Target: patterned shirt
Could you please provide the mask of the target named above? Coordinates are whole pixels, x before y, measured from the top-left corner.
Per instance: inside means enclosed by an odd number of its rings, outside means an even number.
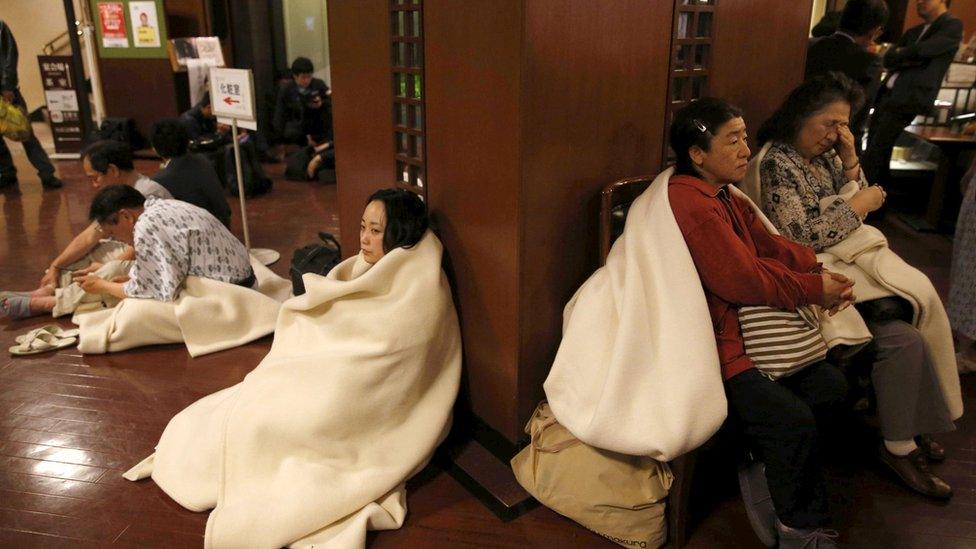
[[[134,229],[135,262],[130,272],[130,280],[123,286],[127,297],[156,299],[164,302],[175,301],[187,276],[197,276],[225,282],[239,283],[252,275],[248,251],[237,238],[206,210],[181,201],[151,197],[146,200],[143,213],[138,217]]]
[[[807,162],[793,146],[778,142],[772,145],[760,164],[761,192],[762,209],[783,235],[818,252],[842,241],[863,223],[844,198],[837,198],[821,211],[820,200],[829,196],[836,195],[847,182],[840,158],[834,151],[829,151]],[[862,174],[859,185],[863,189],[868,185]]]

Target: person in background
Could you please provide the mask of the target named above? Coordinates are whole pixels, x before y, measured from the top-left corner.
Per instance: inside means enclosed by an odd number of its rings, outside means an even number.
[[[844,73],[862,87],[866,98],[862,107],[853,114],[850,125],[858,152],[862,147],[862,140],[867,120],[880,84],[882,69],[882,59],[869,50],[882,33],[889,15],[889,10],[884,0],[849,0],[844,8],[837,31],[812,43],[807,52],[805,74],[805,80],[834,71]]]
[[[963,198],[956,224],[953,244],[948,305],[947,310],[956,338],[957,361],[961,371],[976,372],[976,160],[960,182]]]
[[[188,276],[196,276],[252,288],[256,283],[256,277],[250,265],[250,257],[244,245],[209,212],[179,200],[148,199],[128,186],[116,185],[104,188],[93,198],[89,216],[106,236],[131,245],[136,251],[135,260],[126,280],[112,281],[89,275],[81,275],[75,279],[87,293],[111,295],[119,299],[133,298],[154,299],[164,302],[176,300]]]
[[[18,51],[16,42],[10,29],[4,21],[0,20],[0,93],[5,101],[27,110],[26,102],[20,92],[17,68],[18,60]],[[36,136],[32,136],[22,144],[28,159],[37,171],[44,188],[53,189],[59,188],[64,185],[55,175],[55,169]],[[18,186],[17,172],[12,156],[4,139],[0,137],[0,190]]]
[[[278,92],[274,111],[273,124],[276,135],[280,142],[302,146],[322,144],[332,139],[332,120],[330,90],[324,81],[313,77],[314,68],[309,58],[297,57],[291,66],[292,80],[284,82]]]
[[[60,274],[67,273],[77,276],[94,273],[111,261],[129,261],[135,258],[131,247],[121,242],[106,240],[97,223],[92,222],[68,244],[66,248],[54,259],[46,270],[35,290],[22,292],[13,292],[3,298],[2,310],[6,315],[18,318],[51,312],[57,303],[55,297],[57,289],[68,285],[68,280]],[[127,144],[112,140],[101,140],[91,144],[82,151],[82,168],[94,189],[115,185],[130,186],[146,197],[172,199],[171,194],[159,184],[134,170],[132,150]]]
[[[163,119],[152,126],[150,140],[155,150],[164,160],[164,168],[152,178],[168,190],[174,198],[197,206],[208,211],[228,228],[230,225],[231,211],[218,175],[210,161],[201,155],[188,152],[189,136],[185,127],[176,119]]]
[[[902,131],[920,114],[926,115],[931,112],[941,84],[962,40],[963,23],[947,11],[952,0],[918,0],[916,4],[917,13],[924,20],[923,24],[910,28],[884,55],[884,65],[888,70],[888,75],[881,87],[868,131],[868,144],[862,161],[867,180],[877,184],[887,183],[889,178],[889,166],[892,150]]]
[[[832,35],[838,28],[841,17],[841,11],[827,11],[820,20],[811,30],[811,36],[813,40]]]

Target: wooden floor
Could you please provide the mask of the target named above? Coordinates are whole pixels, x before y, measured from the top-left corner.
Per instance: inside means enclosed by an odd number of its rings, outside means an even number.
[[[123,480],[120,473],[150,453],[168,419],[196,399],[237,382],[259,362],[270,347],[270,337],[237,349],[191,360],[182,346],[161,346],[104,356],[80,356],[74,349],[32,358],[12,358],[0,353],[0,547],[201,547],[206,515],[183,510],[149,481],[134,483]],[[942,437],[952,458],[937,469],[957,490],[950,504],[935,504],[907,492],[876,466],[869,454],[873,442],[851,445],[852,457],[832,461],[829,469],[834,512],[843,543],[855,547],[976,547],[976,424],[967,416],[953,434]],[[371,534],[370,547],[613,547],[608,542],[541,506],[512,522],[500,522],[446,473],[431,466],[410,484],[408,518],[402,530]],[[62,191],[42,191],[34,173],[19,154],[21,192],[0,193],[0,289],[31,289],[50,260],[85,223],[91,192],[76,161],[57,163],[66,185]],[[273,193],[248,202],[254,246],[278,249],[284,257],[273,269],[284,275],[292,250],[313,241],[318,230],[337,231],[335,185],[284,182],[277,176]],[[760,547],[750,530],[731,475],[726,475],[700,492],[699,519],[690,542],[691,547]],[[884,227],[897,250],[931,274],[943,293],[947,282],[949,240],[940,236],[917,236],[896,223]],[[18,334],[51,320],[43,318],[17,322],[0,320],[0,347],[6,349]],[[967,407],[976,405],[974,379],[964,379]],[[157,168],[144,160],[137,168],[150,175]],[[237,200],[233,201],[235,232],[240,235]],[[283,166],[270,167],[280,177]]]

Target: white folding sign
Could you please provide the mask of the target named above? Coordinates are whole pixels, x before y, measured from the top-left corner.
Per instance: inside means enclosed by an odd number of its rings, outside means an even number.
[[[253,76],[250,70],[212,67],[210,71],[210,80],[211,102],[214,114],[219,122],[231,124],[233,120],[237,120],[238,126],[255,130],[257,129],[254,96]]]

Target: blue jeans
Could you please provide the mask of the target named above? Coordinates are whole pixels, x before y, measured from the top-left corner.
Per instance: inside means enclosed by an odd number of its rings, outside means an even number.
[[[44,180],[54,176],[55,169],[37,138],[32,134],[30,138],[22,143],[27,156],[32,165],[36,168],[41,179]],[[10,181],[15,180],[17,171],[14,165],[12,157],[5,141],[0,137],[0,181]],[[26,104],[18,89],[15,93],[15,104],[26,110]]]

